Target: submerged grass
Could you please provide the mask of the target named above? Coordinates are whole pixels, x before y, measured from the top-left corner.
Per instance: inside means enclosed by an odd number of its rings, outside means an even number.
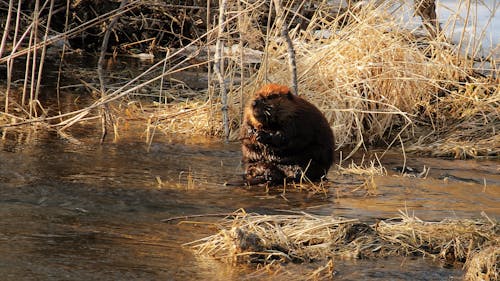
[[[225,262],[234,263],[270,264],[289,262],[298,263],[317,261],[331,261],[335,259],[380,258],[394,256],[420,256],[429,257],[448,264],[465,263],[467,280],[497,280],[499,275],[500,261],[499,253],[500,241],[498,224],[488,219],[480,220],[460,220],[448,219],[438,222],[426,222],[402,212],[398,218],[379,221],[371,226],[356,219],[347,219],[313,215],[304,213],[281,215],[262,215],[239,210],[219,223],[221,230],[216,234],[187,244],[198,254],[212,257]],[[319,268],[317,272],[322,272],[326,268]]]

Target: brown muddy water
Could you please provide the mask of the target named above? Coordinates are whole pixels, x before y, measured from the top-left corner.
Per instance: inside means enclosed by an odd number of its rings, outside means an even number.
[[[430,167],[430,171],[426,179],[402,176],[392,169],[402,165],[402,158],[396,154],[382,158],[382,162],[389,172],[388,176],[375,176],[377,188],[369,194],[361,191],[351,192],[363,182],[355,176],[341,175],[334,170],[328,175],[332,182],[329,195],[287,191],[283,196],[280,190],[267,192],[262,188],[227,187],[224,182],[237,179],[241,173],[239,144],[224,144],[218,141],[196,140],[173,141],[159,136],[149,149],[144,142],[125,137],[114,143],[97,144],[99,137],[87,130],[74,129],[72,133],[78,142],[60,138],[55,133],[45,132],[21,136],[8,131],[0,145],[0,280],[241,280],[247,278],[252,269],[245,266],[232,266],[204,257],[198,257],[182,244],[216,233],[218,228],[205,222],[215,222],[220,218],[212,217],[190,219],[199,223],[165,223],[160,220],[181,216],[232,212],[239,208],[263,214],[279,213],[283,210],[302,211],[317,214],[356,218],[368,222],[398,216],[398,210],[406,210],[422,219],[439,220],[447,217],[462,218],[479,218],[483,211],[492,218],[500,219],[500,178],[498,161],[476,160],[462,161],[424,158],[408,159],[407,164],[414,168]],[[464,277],[460,266],[444,267],[437,262],[419,257],[372,260],[335,261],[336,280],[460,280]],[[297,280],[303,279],[302,272],[324,264],[284,265],[297,273]],[[251,280],[280,280],[270,275],[265,275]],[[159,186],[157,178],[164,184]]]
[[[368,191],[358,188],[365,180],[356,176],[339,174],[334,168],[328,176],[331,182],[328,194],[312,194],[307,192],[272,190],[268,192],[262,187],[228,187],[224,182],[238,180],[241,173],[239,144],[203,139],[173,139],[158,135],[150,147],[141,138],[142,130],[137,130],[122,135],[118,142],[100,145],[98,131],[93,126],[69,128],[72,137],[63,137],[44,129],[20,133],[9,130],[3,132],[4,139],[0,139],[0,280],[277,280],[281,278],[270,275],[251,275],[253,267],[228,265],[209,258],[196,256],[184,243],[214,234],[219,230],[213,225],[219,217],[200,217],[187,219],[198,223],[180,223],[182,219],[164,224],[163,219],[209,214],[230,213],[240,208],[262,214],[276,214],[285,211],[302,211],[314,214],[356,218],[369,223],[398,216],[399,209],[423,219],[436,221],[446,218],[480,218],[483,211],[492,219],[500,219],[500,162],[493,160],[470,160],[466,161],[409,157],[407,165],[418,170],[430,168],[427,179],[400,175],[395,169],[403,165],[403,159],[397,151],[380,159],[389,173],[385,176],[375,176],[376,189]],[[463,280],[461,265],[445,266],[435,261],[418,257],[371,260],[335,260],[335,280]],[[321,263],[289,264],[284,267],[297,275],[295,280],[304,280],[304,273],[325,265]],[[69,94],[63,102],[65,106],[74,106],[74,97]]]

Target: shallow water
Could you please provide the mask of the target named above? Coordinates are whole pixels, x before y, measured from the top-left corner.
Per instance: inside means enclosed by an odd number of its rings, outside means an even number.
[[[224,182],[238,179],[241,172],[239,145],[205,140],[174,140],[157,137],[151,147],[137,140],[141,132],[133,132],[134,136],[124,136],[116,143],[97,144],[99,136],[92,133],[97,130],[71,128],[73,138],[64,138],[46,130],[19,134],[7,131],[4,140],[0,140],[0,280],[241,280],[253,271],[243,266],[236,267],[195,255],[182,244],[216,233],[217,228],[204,222],[217,222],[217,217],[195,218],[196,224],[162,223],[162,219],[194,215],[233,212],[239,208],[264,214],[278,213],[282,210],[303,211],[315,214],[357,218],[366,222],[398,216],[400,210],[426,220],[440,220],[444,218],[480,218],[483,211],[492,219],[500,220],[500,162],[489,160],[450,160],[414,157],[407,160],[407,165],[420,170],[425,166],[431,169],[427,178],[403,177],[392,169],[403,165],[403,159],[396,152],[381,159],[390,175],[375,177],[376,189],[368,193],[363,190],[353,191],[363,182],[359,177],[340,175],[334,170],[328,175],[333,184],[328,195],[289,191],[283,195],[278,191],[267,192],[262,188],[227,187]],[[463,274],[459,265],[449,269],[429,259],[417,258],[390,258],[377,260],[335,261],[336,280],[461,280]],[[482,48],[491,49],[498,45],[498,21],[492,21],[487,33]],[[325,264],[288,264],[287,268],[297,273],[297,281],[304,278],[299,274]],[[455,1],[439,1],[438,12],[443,27],[449,15],[447,6],[456,7]],[[478,9],[480,27],[489,20],[484,9]],[[62,96],[64,106],[74,106],[74,96]],[[462,29],[460,23],[454,30],[447,30],[455,40]],[[251,280],[280,280],[269,275],[260,275]],[[498,6],[497,1],[484,1]],[[82,64],[90,62],[84,57]],[[65,108],[64,112],[77,108]]]
[[[197,257],[181,244],[216,233],[214,225],[202,223],[218,221],[215,217],[193,219],[197,224],[161,223],[162,219],[200,214],[227,213],[240,208],[259,213],[276,213],[282,210],[306,211],[310,213],[358,218],[367,222],[397,216],[399,210],[406,210],[422,219],[437,220],[447,217],[478,218],[483,210],[492,218],[500,218],[500,188],[499,161],[463,161],[420,158],[407,160],[408,165],[414,168],[431,167],[427,179],[401,176],[391,169],[402,165],[402,160],[396,154],[382,158],[383,165],[389,170],[389,176],[375,176],[377,188],[372,194],[358,191],[352,192],[362,181],[357,177],[340,175],[336,170],[328,174],[333,183],[328,196],[288,190],[283,196],[280,191],[266,193],[264,188],[227,187],[223,182],[238,179],[241,172],[239,145],[203,140],[173,141],[159,136],[149,149],[146,144],[125,136],[116,143],[97,144],[98,136],[75,129],[72,133],[78,143],[47,132],[22,136],[7,131],[0,146],[0,272],[3,280],[153,280],[238,280],[248,275],[250,268],[234,267],[205,258]],[[432,261],[420,258],[412,259],[391,258],[374,261],[337,261],[335,279],[346,280],[366,279],[377,280],[435,280],[460,279],[463,274],[459,268],[444,268]],[[301,279],[300,272],[314,265],[288,265],[298,274],[297,279]],[[272,276],[264,275],[255,279],[272,280]]]

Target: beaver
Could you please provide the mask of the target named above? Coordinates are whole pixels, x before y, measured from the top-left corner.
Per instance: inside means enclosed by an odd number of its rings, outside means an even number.
[[[326,175],[334,160],[334,135],[324,115],[312,104],[299,96],[293,95],[287,86],[276,84],[267,84],[262,87],[247,104],[244,111],[244,118],[240,133],[240,137],[242,144],[242,160],[245,171],[244,180],[250,185],[267,183],[274,184],[282,184],[285,180],[298,182],[304,174],[310,181],[317,181]]]

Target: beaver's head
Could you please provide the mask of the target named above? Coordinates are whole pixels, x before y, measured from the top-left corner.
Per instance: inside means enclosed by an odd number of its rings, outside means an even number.
[[[290,90],[287,86],[276,84],[267,84],[257,91],[254,96],[247,106],[246,113],[248,121],[254,128],[261,129],[279,127],[293,111],[293,101],[294,97]]]

